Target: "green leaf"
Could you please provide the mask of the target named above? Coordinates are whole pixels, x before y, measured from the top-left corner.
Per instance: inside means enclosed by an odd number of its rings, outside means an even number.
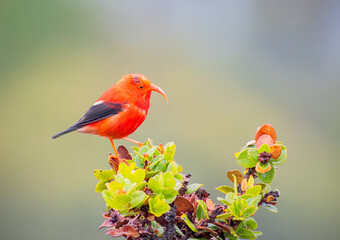
[[[223,193],[225,193],[225,194],[229,192],[234,192],[234,189],[232,187],[228,186],[221,186],[217,188],[216,189]]]
[[[258,209],[258,207],[256,206],[250,206],[248,207],[243,211],[242,216],[246,218],[247,218],[253,215]]]
[[[163,172],[166,172],[166,167],[164,159],[158,163],[153,170],[159,170]]]
[[[174,225],[176,232],[177,233],[181,236],[184,237],[185,236],[181,230],[179,229],[177,225]]]
[[[151,178],[150,178],[148,182],[148,188],[149,188],[155,193],[159,193],[161,190],[162,186],[160,182],[156,180],[156,176]],[[158,174],[157,176],[159,176]]]
[[[96,178],[100,181],[109,181],[114,179],[114,175],[117,174],[113,171],[115,170],[100,170],[98,169],[94,171],[94,174]]]
[[[148,196],[142,191],[135,191],[137,192],[133,192],[131,196],[132,198],[131,204],[130,206],[131,208],[138,207],[143,204],[145,200],[146,200]]]
[[[173,188],[176,186],[176,180],[174,179],[174,175],[170,172],[165,172],[163,175],[163,179],[164,187],[168,187]]]
[[[258,231],[253,231],[254,235],[257,237],[261,236],[262,234],[262,232]]]
[[[253,195],[248,194],[245,194],[241,195],[241,198],[247,200],[254,197],[253,196]]]
[[[162,161],[164,157],[163,155],[160,155],[155,158],[153,158],[153,160],[152,164],[149,165],[148,168],[154,170],[156,170],[157,165]]]
[[[145,146],[140,147],[138,152],[142,155],[140,156],[143,156],[143,154],[148,152],[149,151],[149,147],[148,147],[144,145]]]
[[[158,217],[170,210],[170,206],[166,203],[164,198],[162,194],[158,194],[158,195],[150,199],[149,198],[149,203],[150,213],[154,214],[157,218]]]
[[[164,158],[166,161],[173,160],[173,157],[175,153],[176,147],[176,145],[172,142],[167,143],[164,147],[165,151],[164,154]]]
[[[231,203],[227,201],[223,198],[219,197],[217,197],[217,200],[222,202],[222,203],[226,205],[230,205]]]
[[[266,188],[267,184],[263,183],[259,183],[256,185],[260,185],[261,187],[261,192]]]
[[[144,169],[139,169],[135,170],[132,174],[132,182],[136,182],[138,184],[142,183],[144,181],[145,177],[146,174]]]
[[[189,219],[186,214],[183,214],[181,217],[181,218],[193,232],[198,232],[198,231],[195,226]]]
[[[249,158],[256,159],[257,162],[259,156],[259,152],[255,147],[253,148],[249,148],[248,153],[248,155],[251,157]]]
[[[247,227],[251,230],[255,230],[257,227],[257,223],[254,219],[254,218],[251,217],[249,218],[244,222]]]
[[[242,166],[242,167],[249,168],[255,167],[258,161],[258,157],[254,158],[254,150],[246,148],[240,152],[237,157],[237,160],[238,164]],[[251,157],[248,152],[251,150]],[[257,153],[257,150],[256,151]]]
[[[235,194],[232,192],[230,192],[226,194],[225,199],[229,204],[231,204],[235,198]]]
[[[261,206],[270,211],[274,213],[278,213],[278,209],[274,206],[270,204],[262,204]]]
[[[187,191],[185,192],[189,195],[192,194],[192,193],[197,191],[199,188],[203,186],[203,184],[193,183],[195,184],[191,184],[187,186]]]
[[[105,190],[107,190],[107,188],[105,184],[108,182],[106,181],[100,181],[96,186],[95,191],[99,193],[100,193]]]
[[[118,169],[118,173],[122,175],[125,178],[129,179],[131,182],[133,178],[131,171],[132,173],[132,169],[128,165],[124,163],[120,163]]]
[[[265,144],[262,144],[258,151],[259,151],[259,153],[265,152],[270,153],[270,148],[268,144],[264,143]]]
[[[285,162],[287,158],[287,150],[286,146],[282,145],[281,146],[281,154],[279,158],[275,159],[271,159],[270,162],[274,163],[275,165],[279,165]]]
[[[175,175],[180,171],[178,171],[179,167],[178,166],[175,162],[172,162],[168,165],[167,170],[167,171],[171,172],[174,176]]]
[[[178,181],[183,182],[184,179],[182,174],[180,173],[175,174],[174,176]]]
[[[201,200],[196,201],[198,202],[197,208],[196,211],[196,217],[199,222],[202,219],[209,219],[208,214],[208,212],[207,207],[205,202]]]
[[[178,193],[175,189],[171,188],[165,188],[161,190],[161,192],[163,195],[165,199],[166,203],[170,204],[171,203],[173,202],[178,194]]]
[[[251,175],[250,175],[248,180],[247,187],[250,188],[254,186],[254,177]]]
[[[146,172],[146,174],[145,178],[150,178],[154,176],[159,173],[161,172],[158,170],[156,171],[152,171]]]
[[[145,165],[145,159],[138,151],[137,147],[132,147],[135,151],[132,157],[133,157],[133,161],[137,163],[137,167],[142,168],[140,169],[144,169]],[[136,149],[134,148],[137,148],[137,149]]]
[[[107,204],[112,208],[118,211],[125,209],[126,209],[129,207],[129,203],[130,203],[132,199],[130,196],[126,195],[119,195],[115,197],[108,191],[107,190],[102,192],[103,197]]]
[[[236,176],[234,175],[232,175],[234,180],[234,190],[235,198],[238,194],[237,187],[237,183]]]
[[[122,190],[124,186],[125,185],[121,183],[115,180],[116,181],[113,181],[107,184],[106,185],[108,189],[111,193],[111,194],[115,194],[116,191],[121,190]]]
[[[225,220],[230,217],[234,216],[235,215],[231,212],[226,213],[222,214],[221,214],[217,216],[216,217],[220,219]]]
[[[254,186],[246,190],[245,194],[249,194],[255,197],[256,195],[260,194],[261,190],[262,190],[261,186],[257,185],[255,186]]]
[[[275,169],[273,165],[271,163],[271,168],[268,172],[264,173],[257,173],[259,179],[264,183],[269,183],[273,180],[275,173]]]
[[[139,184],[136,186],[136,191],[141,190],[146,186],[147,186],[147,182],[143,182]]]
[[[236,231],[237,234],[239,235],[240,239],[256,239],[256,237],[252,231],[248,229],[244,228],[238,228]]]

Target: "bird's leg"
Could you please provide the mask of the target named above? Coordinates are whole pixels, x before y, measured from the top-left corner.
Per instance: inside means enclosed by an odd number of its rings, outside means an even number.
[[[138,141],[125,137],[123,138],[121,139],[123,139],[131,142],[137,145],[139,145],[139,147],[143,146],[144,144]]]
[[[114,144],[112,139],[110,137],[109,139],[112,145],[115,155],[115,157],[119,159],[119,155]]]

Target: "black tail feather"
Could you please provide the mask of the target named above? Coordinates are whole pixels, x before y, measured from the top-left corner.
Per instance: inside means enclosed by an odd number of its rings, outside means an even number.
[[[53,139],[57,138],[63,135],[74,131],[78,129],[79,129],[79,127],[71,126],[71,127],[63,131],[52,136],[52,140]]]

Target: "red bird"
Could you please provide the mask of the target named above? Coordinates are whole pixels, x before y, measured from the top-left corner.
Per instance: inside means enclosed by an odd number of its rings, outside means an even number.
[[[107,137],[110,141],[113,147],[116,156],[118,159],[118,154],[113,142],[113,139],[125,139],[141,146],[141,143],[126,137],[133,133],[144,121],[147,115],[150,104],[151,91],[159,92],[168,101],[167,97],[163,90],[149,81],[143,74],[129,74],[124,76],[115,84],[110,88],[94,103],[80,120],[67,129],[51,137],[54,139],[67,133],[75,131]]]

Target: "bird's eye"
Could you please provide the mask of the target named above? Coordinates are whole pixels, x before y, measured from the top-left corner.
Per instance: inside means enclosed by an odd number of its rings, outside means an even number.
[[[143,89],[143,86],[141,85],[138,87],[141,89]]]

